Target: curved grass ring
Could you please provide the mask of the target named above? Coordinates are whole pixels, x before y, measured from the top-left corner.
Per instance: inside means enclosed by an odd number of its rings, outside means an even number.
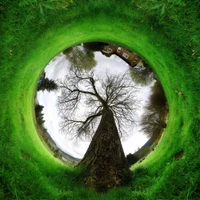
[[[34,96],[38,78],[45,67],[52,58],[60,52],[69,47],[83,42],[96,41],[103,41],[116,43],[136,52],[151,66],[161,82],[169,104],[170,114],[167,128],[163,137],[157,148],[141,163],[132,169],[142,169],[137,173],[142,176],[132,183],[136,185],[132,192],[123,189],[126,199],[130,199],[142,196],[145,198],[166,198],[168,194],[168,190],[173,191],[177,189],[176,193],[173,197],[179,192],[183,192],[181,197],[185,197],[191,189],[197,178],[197,172],[195,178],[191,180],[191,184],[185,187],[179,179],[181,176],[185,182],[192,173],[186,165],[190,160],[187,156],[191,154],[192,150],[186,150],[185,145],[185,141],[189,145],[196,142],[190,134],[193,124],[189,109],[193,109],[191,103],[186,104],[184,99],[188,91],[186,82],[179,82],[185,79],[185,71],[180,69],[180,64],[176,61],[173,53],[167,47],[167,40],[138,20],[125,15],[123,8],[120,17],[117,12],[115,17],[109,18],[109,15],[103,12],[91,19],[91,16],[77,16],[67,22],[60,27],[46,29],[42,34],[35,42],[35,48],[28,53],[14,69],[15,76],[6,78],[7,83],[11,83],[10,89],[5,96],[11,100],[2,105],[7,105],[6,112],[10,121],[4,120],[2,124],[10,135],[6,153],[13,156],[3,163],[16,164],[14,169],[10,170],[5,178],[5,182],[10,183],[11,192],[13,196],[27,196],[35,198],[42,198],[52,199],[64,197],[73,199],[75,197],[79,198],[85,195],[87,199],[95,199],[96,193],[81,187],[72,179],[75,170],[64,165],[49,152],[38,136],[35,125],[34,112]],[[105,199],[117,199],[121,196],[120,189],[117,193],[112,191],[105,195]],[[185,153],[181,160],[176,160],[176,153],[180,151]],[[35,190],[40,176],[39,191]],[[148,192],[144,189],[138,189],[140,185],[148,188]],[[26,185],[32,180],[29,190]],[[11,182],[12,175],[12,173],[16,182]],[[61,178],[64,183],[59,183]],[[68,189],[64,188],[68,183]],[[176,188],[173,184],[179,185]],[[168,184],[168,189],[164,185]],[[27,192],[31,190],[34,192]]]

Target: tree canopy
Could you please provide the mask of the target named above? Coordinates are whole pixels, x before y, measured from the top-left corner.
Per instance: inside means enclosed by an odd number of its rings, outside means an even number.
[[[167,100],[164,93],[163,89],[160,83],[161,82],[156,81],[152,87],[151,89],[152,93],[150,96],[149,102],[146,106],[144,115],[142,117],[141,123],[140,125],[142,126],[141,130],[143,130],[147,136],[157,138],[160,136],[161,132],[166,126],[165,118],[168,111],[167,104]]]
[[[117,126],[119,132],[121,136],[126,134],[126,127],[132,127],[134,123],[134,112],[136,111],[136,107],[138,106],[136,98],[136,88],[131,79],[129,78],[127,73],[120,75],[109,75],[107,72],[103,77],[99,77],[95,75],[93,70],[89,71],[80,70],[76,68],[69,71],[64,80],[58,80],[57,82],[61,90],[61,94],[58,98],[58,107],[60,114],[62,118],[61,126],[61,130],[67,133],[73,134],[76,137],[85,136],[89,136],[93,134],[97,126],[102,115],[104,109],[110,109],[113,113]],[[80,112],[83,110],[86,112],[80,116]]]
[[[54,80],[46,78],[47,77],[43,78],[43,76],[39,81],[37,88],[37,92],[38,91],[42,90],[41,91],[47,90],[49,92],[55,90],[57,90],[58,87]]]
[[[94,60],[94,56],[95,58],[93,50],[91,50],[85,47],[85,45],[82,46],[81,45],[77,46],[71,47],[63,51],[66,57],[69,62],[71,70],[73,68],[77,68],[77,67],[83,70],[90,70],[94,67],[95,67],[97,63],[95,59]]]
[[[155,79],[155,75],[151,68],[149,67],[147,63],[143,61],[143,66],[137,66],[133,68],[131,67],[129,68],[131,77],[135,83],[136,83],[142,86],[145,86],[149,84]]]

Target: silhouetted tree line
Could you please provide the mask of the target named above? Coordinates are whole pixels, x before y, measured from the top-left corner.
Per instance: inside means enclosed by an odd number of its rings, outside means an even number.
[[[166,123],[165,119],[168,112],[167,100],[160,82],[156,81],[153,86],[152,85],[151,92],[152,92],[149,99],[149,102],[145,108],[145,112],[142,117],[140,125],[142,126],[141,130],[150,138],[148,143],[152,144],[157,141],[160,137],[162,133],[164,128],[166,128]],[[140,158],[139,158],[134,154],[128,154],[126,157],[129,164],[130,165],[132,165],[136,163]]]
[[[58,88],[58,87],[54,80],[46,78],[41,78],[38,83],[37,90],[38,91],[42,90],[41,91],[47,90],[49,92],[55,90],[59,89]]]
[[[44,113],[43,115],[42,111],[44,107],[44,106],[37,104],[35,106],[35,114],[38,127],[39,125],[40,131],[40,136],[42,136],[42,138],[46,143],[48,147],[54,154],[54,156],[59,158],[59,150],[60,149],[56,148],[56,144],[55,143],[51,137],[48,133],[46,128],[44,127],[44,123],[45,121],[43,117],[44,117]]]
[[[37,123],[43,130],[45,129],[43,125],[45,121],[43,117],[44,117],[44,113],[43,115],[42,111],[44,107],[44,106],[37,104],[35,106],[35,115]]]
[[[167,100],[164,93],[163,89],[160,83],[161,82],[156,81],[152,87],[151,92],[152,90],[152,93],[149,99],[149,102],[145,108],[145,112],[142,118],[141,123],[142,129],[140,130],[144,131],[147,136],[152,138],[157,139],[160,135],[163,129],[166,128],[166,121],[165,123],[166,114],[168,113]]]

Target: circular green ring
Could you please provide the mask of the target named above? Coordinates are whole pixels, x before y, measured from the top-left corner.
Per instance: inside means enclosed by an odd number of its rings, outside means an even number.
[[[184,74],[182,70],[178,70],[180,67],[177,63],[172,52],[166,48],[167,44],[163,37],[155,32],[147,28],[145,24],[135,23],[133,18],[131,23],[123,23],[119,16],[108,20],[106,13],[98,16],[92,19],[88,17],[79,18],[79,20],[71,20],[63,26],[56,29],[52,27],[46,30],[35,42],[35,48],[30,51],[23,59],[20,63],[20,67],[16,71],[15,76],[11,78],[12,80],[11,90],[7,92],[7,96],[14,96],[14,99],[8,102],[9,114],[12,117],[10,122],[13,129],[12,139],[15,150],[20,152],[21,148],[26,149],[30,148],[35,151],[31,155],[41,168],[48,168],[46,165],[54,163],[56,169],[66,167],[48,152],[38,136],[35,126],[34,113],[33,107],[35,91],[38,79],[44,68],[52,58],[60,52],[69,47],[83,42],[94,41],[105,41],[119,44],[136,52],[145,60],[149,63],[159,78],[163,86],[170,108],[170,115],[166,132],[156,150],[149,156],[147,160],[139,165],[144,166],[151,167],[156,165],[154,171],[161,169],[165,171],[162,164],[172,156],[168,154],[170,148],[176,147],[181,148],[187,139],[187,130],[182,130],[182,136],[179,141],[179,146],[172,141],[177,141],[177,136],[176,132],[179,127],[180,120],[185,121],[189,116],[181,116],[183,108],[182,99],[176,94],[176,89],[178,89],[179,83],[171,82],[171,80],[179,79],[183,79]],[[163,159],[161,158],[166,157],[163,162],[159,165],[159,159]],[[90,22],[93,26],[86,26]],[[184,88],[186,83],[181,83]],[[141,31],[142,28],[147,30]]]

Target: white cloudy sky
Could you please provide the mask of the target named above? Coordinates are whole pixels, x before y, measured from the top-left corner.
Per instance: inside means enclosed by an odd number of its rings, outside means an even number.
[[[73,140],[68,136],[58,131],[60,130],[59,124],[60,118],[56,107],[57,97],[60,93],[59,91],[53,92],[41,91],[37,93],[37,99],[39,104],[44,106],[43,112],[45,121],[44,125],[47,129],[49,133],[59,148],[65,152],[77,158],[82,158],[87,149],[90,142],[89,140]],[[97,61],[97,65],[95,68],[95,74],[102,74],[107,71],[112,74],[123,73],[127,71],[129,66],[122,60],[116,56],[112,56],[109,58],[103,55],[99,52],[95,52],[95,60]],[[45,69],[46,75],[49,79],[58,79],[63,78],[67,72],[69,68],[69,64],[65,56],[62,53],[57,56],[49,63]],[[137,126],[131,130],[128,134],[128,136],[123,139],[122,142],[125,154],[133,153],[139,148],[148,140],[144,134],[140,130],[141,127]],[[140,103],[141,108],[137,112],[136,118],[139,122],[141,116],[143,112],[142,108],[148,100],[148,97],[150,93],[150,87],[148,86],[146,87],[142,87],[137,93],[137,97],[141,104]]]

